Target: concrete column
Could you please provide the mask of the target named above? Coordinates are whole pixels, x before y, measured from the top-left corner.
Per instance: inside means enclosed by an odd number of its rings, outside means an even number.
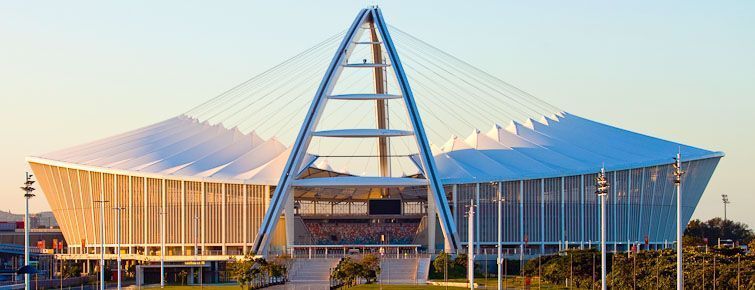
[[[477,252],[481,251],[480,250],[480,241],[481,243],[480,234],[481,230],[480,219],[480,214],[476,214],[475,217],[474,224],[475,222],[474,230],[475,228],[475,238],[474,236],[475,242],[474,247]],[[481,212],[480,201],[480,184],[476,182],[475,187],[475,205],[479,207],[474,211],[477,213]]]
[[[436,233],[435,231],[436,229],[437,209],[436,208],[433,193],[432,195],[428,188],[427,201],[427,224],[426,222],[427,230],[427,248],[429,253],[435,253],[436,249],[436,239],[435,241]]]
[[[181,181],[181,210],[180,208],[181,214],[181,232],[180,230],[181,238],[180,237],[181,244],[181,255],[186,255],[186,225],[187,221],[186,216],[186,200],[185,187],[186,181]]]
[[[249,214],[248,209],[248,193],[246,184],[242,184],[243,205],[242,214],[242,236],[243,248],[242,250],[245,255],[248,250],[248,218]]]
[[[292,191],[288,196],[288,198],[286,201],[284,211],[285,224],[286,240],[286,244],[287,248],[291,248],[294,244],[294,225],[295,225],[294,221],[295,217],[294,204],[294,195]]]
[[[227,229],[227,209],[226,205],[227,201],[227,187],[224,182],[221,187],[221,244],[222,242],[221,251],[222,255],[226,255],[227,253],[226,237]]]
[[[201,195],[200,222],[199,229],[200,233],[201,249],[201,255],[205,255],[206,251],[206,233],[205,229],[206,213],[206,186],[205,182],[201,182]]]

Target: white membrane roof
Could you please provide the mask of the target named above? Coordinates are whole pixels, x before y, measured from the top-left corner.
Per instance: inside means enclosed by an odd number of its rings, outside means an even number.
[[[628,131],[596,122],[567,113],[561,112],[535,120],[530,119],[523,123],[513,122],[505,126],[498,125],[486,132],[476,130],[465,139],[454,137],[441,147],[433,146],[439,172],[444,183],[467,183],[556,177],[595,172],[604,164],[608,171],[673,163],[672,157],[680,150],[684,160],[692,160],[723,156],[722,152],[713,152]],[[100,168],[105,171],[115,171],[137,175],[143,174],[164,176],[170,178],[233,180],[247,183],[275,185],[291,151],[274,138],[264,140],[253,132],[245,134],[234,128],[230,129],[182,115],[152,125],[96,141],[34,157],[30,157],[28,161],[61,164],[73,167]],[[327,170],[332,170],[323,162],[313,162],[312,166]]]

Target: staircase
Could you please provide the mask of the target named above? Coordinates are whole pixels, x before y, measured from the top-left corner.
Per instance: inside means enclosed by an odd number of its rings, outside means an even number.
[[[319,282],[328,283],[331,269],[335,268],[340,260],[339,258],[331,258],[329,259],[320,258],[316,259],[296,259],[288,279],[292,282],[306,283]]]
[[[408,259],[382,259],[380,264],[381,268],[380,281],[385,284],[406,284],[425,283],[419,279],[418,278],[418,268],[420,259],[416,258],[412,258]],[[426,277],[421,279],[426,281]]]

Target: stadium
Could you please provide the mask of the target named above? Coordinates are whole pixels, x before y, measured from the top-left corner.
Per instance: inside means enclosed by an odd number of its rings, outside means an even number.
[[[534,255],[572,247],[594,247],[599,239],[599,205],[595,185],[596,174],[604,166],[611,185],[607,205],[607,237],[609,248],[621,252],[635,245],[658,248],[674,243],[676,202],[671,163],[680,152],[684,169],[683,222],[687,224],[723,153],[701,149],[617,128],[566,112],[511,85],[399,29],[386,24],[379,8],[368,8],[360,11],[350,27],[255,77],[175,117],[128,132],[62,150],[27,158],[69,245],[63,259],[97,261],[103,250],[108,260],[114,259],[119,244],[124,260],[147,265],[161,259],[174,264],[200,260],[213,269],[228,258],[250,252],[263,255],[287,253],[296,257],[333,256],[372,251],[398,255],[461,251],[468,241],[465,213],[470,204],[476,205],[474,241],[480,252],[496,248],[499,229],[506,253]],[[498,202],[502,203],[503,226],[497,230]]]

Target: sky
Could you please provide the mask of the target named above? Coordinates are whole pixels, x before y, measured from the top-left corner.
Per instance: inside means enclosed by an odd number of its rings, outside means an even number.
[[[755,226],[755,218],[748,205],[755,205],[755,191],[749,183],[751,164],[755,163],[755,47],[755,2],[749,1],[504,1],[378,1],[388,22],[566,111],[618,127],[714,151],[726,152],[692,218],[706,219],[723,215],[722,194],[730,195],[729,218]],[[18,189],[28,168],[24,156],[36,155],[120,133],[175,116],[346,28],[365,1],[2,1],[0,4],[0,192],[4,201],[0,210],[23,212],[22,192]],[[31,212],[50,209],[43,197],[31,200]]]

